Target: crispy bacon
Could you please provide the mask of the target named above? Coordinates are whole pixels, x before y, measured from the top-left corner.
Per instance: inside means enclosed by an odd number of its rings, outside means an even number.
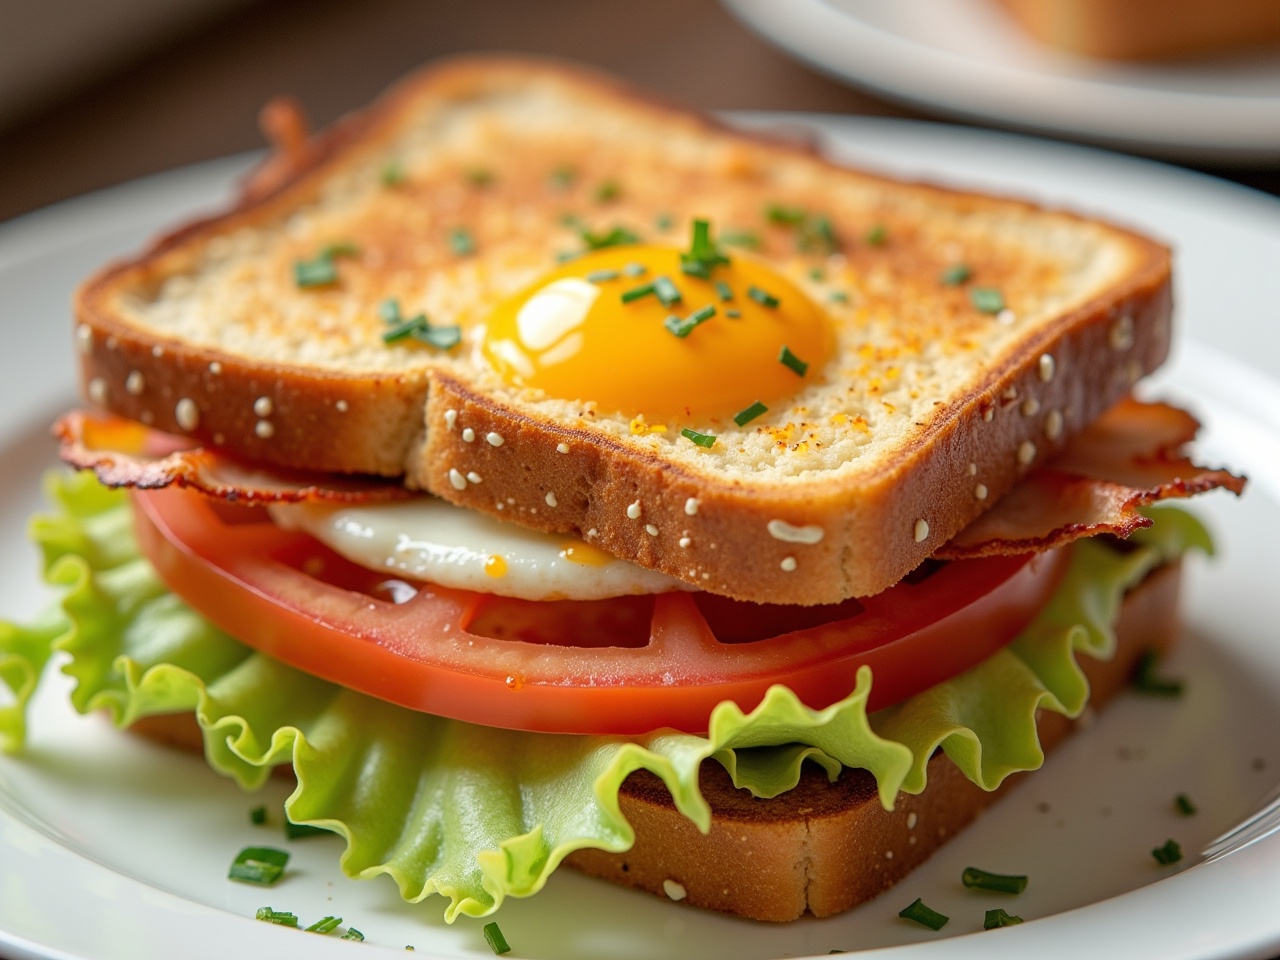
[[[1163,403],[1141,403],[1130,398],[1120,402],[1077,436],[1051,464],[1032,473],[936,554],[940,558],[952,559],[1046,550],[1085,536],[1107,533],[1125,537],[1151,522],[1139,512],[1142,506],[1165,499],[1182,498],[1221,487],[1240,495],[1246,481],[1225,471],[1197,466],[1182,453],[1197,431],[1200,424],[1187,412]]]
[[[193,444],[189,439],[155,431],[133,421],[106,414],[76,411],[63,416],[53,428],[60,441],[60,458],[77,469],[92,469],[104,486],[154,489],[175,485],[193,489],[215,498],[245,504],[314,501],[355,503],[399,499],[412,495],[398,481],[368,477],[352,477],[273,468],[261,469],[235,461],[215,451]]]

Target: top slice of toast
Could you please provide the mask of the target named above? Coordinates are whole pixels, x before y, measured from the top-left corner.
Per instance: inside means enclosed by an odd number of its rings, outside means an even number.
[[[896,582],[1165,359],[1170,341],[1169,251],[1147,238],[1106,223],[1017,201],[898,181],[834,165],[810,149],[738,132],[580,69],[515,59],[462,59],[432,67],[401,84],[370,109],[267,165],[232,211],[185,228],[90,279],[76,296],[77,338],[88,396],[101,407],[252,460],[318,470],[405,476],[407,484],[519,524],[579,536],[609,552],[725,595],[763,602],[819,604],[877,592]],[[636,431],[630,412],[602,409],[589,397],[558,399],[510,386],[476,348],[489,311],[582,246],[581,232],[625,227],[649,242],[685,247],[693,218],[757,235],[760,257],[828,310],[836,333],[834,357],[797,394],[743,427],[728,418],[666,423],[666,432]],[[386,344],[379,306],[390,298],[407,317],[424,310],[434,325],[460,325],[463,342],[445,351],[415,342]],[[827,217],[839,246],[799,249],[796,228],[770,222],[769,206],[803,209]],[[296,264],[328,260],[337,282],[300,287]],[[970,298],[973,285],[999,289],[1007,309],[984,314]],[[682,437],[682,426],[718,437],[709,450]],[[972,281],[944,284],[944,272],[963,263]]]

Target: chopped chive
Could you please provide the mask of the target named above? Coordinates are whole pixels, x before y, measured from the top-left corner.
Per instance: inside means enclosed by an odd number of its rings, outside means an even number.
[[[778,358],[780,363],[786,366],[799,376],[803,377],[807,372],[809,364],[796,356],[785,344],[781,349]]]
[[[296,928],[299,924],[298,918],[294,913],[283,911],[276,911],[269,906],[259,908],[256,912],[255,916],[257,920]]]
[[[580,217],[572,212],[566,212],[559,215],[558,222],[562,225],[574,229],[584,229],[584,224]]]
[[[338,927],[342,922],[342,918],[329,915],[305,928],[305,932],[310,932],[322,934],[326,934],[330,933]]]
[[[300,288],[309,288],[327,286],[336,283],[338,279],[337,268],[332,258],[321,256],[314,260],[306,261],[297,261],[294,265],[294,277],[296,285]]]
[[[730,308],[725,311],[726,318],[737,319],[741,317],[741,311],[735,308]]]
[[[596,250],[616,246],[638,243],[639,238],[635,233],[625,227],[615,226],[609,231],[597,234],[587,229],[580,229],[581,239],[588,250]]]
[[[1184,816],[1192,816],[1197,813],[1197,809],[1187,795],[1183,793],[1179,793],[1175,798],[1174,804],[1178,813]]]
[[[1013,894],[1021,893],[1027,887],[1028,879],[1027,875],[1005,875],[997,874],[971,867],[966,867],[962,873],[962,883],[966,888],[987,890]]]
[[[271,885],[278,881],[283,874],[290,856],[287,852],[267,847],[245,847],[234,859],[229,869],[228,878],[242,882],[260,885]]]
[[[318,835],[326,835],[332,832],[323,828],[304,824],[295,823],[289,819],[286,814],[284,821],[284,831],[287,839],[291,840],[305,838]]]
[[[1160,656],[1155,650],[1148,650],[1143,654],[1135,671],[1133,683],[1134,689],[1138,692],[1151,695],[1173,697],[1182,696],[1184,684],[1180,681],[1156,676],[1156,671]]]
[[[466,228],[458,227],[452,230],[449,237],[449,243],[452,250],[456,255],[463,256],[469,255],[475,252],[475,242],[470,232]]]
[[[1160,865],[1165,866],[1173,864],[1181,860],[1183,855],[1180,845],[1172,839],[1168,839],[1163,846],[1152,849],[1152,855]]]
[[[836,253],[840,248],[840,243],[830,219],[825,215],[813,215],[802,223],[796,237],[797,247],[802,252],[814,252],[828,254]]]
[[[713,435],[700,433],[688,428],[683,428],[680,433],[696,445],[708,449],[714,446],[717,438]]]
[[[426,316],[421,314],[407,320],[403,320],[394,326],[383,332],[381,336],[384,343],[391,344],[403,341],[415,336],[418,330],[426,327]]]
[[[659,213],[655,219],[655,228],[660,231],[664,232],[670,230],[674,224],[674,219],[672,215],[668,213]]]
[[[636,262],[632,262],[627,264],[622,268],[622,272],[627,276],[632,277],[638,277],[643,275],[647,272],[647,268],[644,264]]]
[[[1025,921],[1020,917],[1011,915],[1001,908],[985,910],[983,929],[989,930],[1019,924]]]
[[[748,288],[747,294],[749,298],[766,307],[775,308],[781,303],[777,297],[758,287],[753,285]]]
[[[745,425],[765,413],[768,409],[766,405],[759,401],[755,401],[751,405],[740,411],[733,417],[735,423],[740,427]]]
[[[600,269],[587,273],[586,278],[589,282],[598,284],[617,279],[620,275],[619,271],[615,269]]]
[[[510,952],[511,948],[508,944],[497,923],[498,922],[489,922],[483,928],[483,934],[486,941],[495,955],[502,955]]]
[[[846,292],[839,290],[834,290],[829,292],[828,299],[833,302],[840,303],[845,303],[849,302],[849,297]]]
[[[333,259],[339,257],[354,257],[359,255],[359,247],[353,243],[346,241],[342,241],[326,245],[320,252],[319,257],[325,259]]]
[[[706,280],[710,280],[710,266],[703,261],[689,259],[686,255],[682,255],[680,267],[682,273],[700,278]]]
[[[816,282],[821,282],[825,280],[825,271],[820,267],[814,267],[810,268],[808,275],[810,279]]]
[[[656,287],[655,283],[652,282],[627,290],[622,293],[620,298],[622,303],[629,303],[641,298],[655,293]]]
[[[653,291],[664,307],[670,307],[676,303],[681,302],[682,296],[679,290],[670,279],[665,276],[658,276],[653,282]]]
[[[448,350],[456,346],[461,340],[461,331],[459,326],[430,327],[425,325],[418,329],[414,330],[413,335],[416,339],[439,350]]]
[[[379,316],[388,324],[399,324],[403,321],[398,300],[394,298],[387,298],[380,302],[378,309]]]
[[[722,281],[716,281],[715,285],[718,295],[722,301],[729,301],[733,299],[733,294],[731,289],[727,282]]]
[[[594,193],[594,198],[597,203],[607,203],[617,199],[621,193],[621,185],[616,181],[610,179],[599,184]]]
[[[775,204],[767,207],[765,213],[767,219],[771,224],[783,226],[797,226],[804,221],[806,214],[803,208]]]
[[[668,316],[664,322],[666,329],[677,337],[686,338],[696,327],[710,319],[717,313],[714,305],[708,304],[682,319],[674,315]]]
[[[359,929],[350,926],[347,931],[340,937],[341,940],[345,940],[358,942],[362,942],[365,940],[365,936]]]
[[[494,179],[493,173],[489,170],[481,168],[478,168],[468,171],[466,176],[469,183],[474,186],[483,188],[493,183]]]
[[[711,236],[710,222],[705,219],[695,219],[692,223],[692,231],[689,251],[682,253],[680,259],[682,272],[708,280],[711,272],[717,266],[726,265],[731,261],[721,252]]]
[[[956,286],[966,283],[972,276],[972,270],[968,265],[961,263],[957,263],[946,268],[940,275],[940,282],[945,286]]]
[[[923,903],[918,897],[914,902],[898,913],[899,917],[915,922],[935,931],[940,930],[949,921],[949,917],[933,910]]]
[[[382,167],[380,174],[380,181],[384,187],[395,187],[403,184],[406,178],[406,173],[400,161],[396,160],[391,160]]]
[[[866,236],[866,241],[870,246],[877,247],[884,246],[888,239],[888,232],[886,227],[882,224],[877,224],[870,229]]]
[[[1003,295],[998,289],[990,287],[974,287],[969,292],[970,300],[973,306],[982,313],[991,314],[997,314],[1005,308],[1005,301]]]
[[[552,187],[559,190],[566,190],[572,186],[576,180],[577,176],[576,170],[568,166],[559,166],[552,171],[549,176],[549,180]]]
[[[556,263],[562,263],[569,262],[578,259],[583,255],[583,251],[563,251],[556,254]]]
[[[759,235],[752,231],[746,230],[725,230],[720,233],[719,242],[727,246],[735,246],[745,249],[758,250],[762,245]]]
[[[253,808],[250,812],[250,818],[252,823],[256,825],[262,825],[266,823],[267,817],[267,812],[265,806],[260,806]]]

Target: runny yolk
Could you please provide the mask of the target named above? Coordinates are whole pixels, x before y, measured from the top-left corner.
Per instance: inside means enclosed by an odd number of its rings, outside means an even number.
[[[595,402],[603,412],[646,417],[652,420],[731,417],[759,400],[766,404],[789,397],[816,380],[835,343],[829,319],[795,284],[763,263],[735,253],[730,263],[713,267],[707,279],[683,273],[678,248],[638,245],[614,247],[590,253],[564,264],[497,307],[489,319],[482,348],[488,360],[509,383],[542,390],[552,398]],[[680,300],[665,304],[655,291],[624,301],[623,295],[662,281],[673,284]],[[808,369],[803,375],[779,360],[784,347]],[[671,330],[683,323],[690,327],[682,337]],[[694,326],[689,319],[707,315],[709,306],[715,312]]]

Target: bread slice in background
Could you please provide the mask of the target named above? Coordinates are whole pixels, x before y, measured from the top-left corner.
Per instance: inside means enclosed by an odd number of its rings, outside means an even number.
[[[82,288],[75,302],[84,381],[90,398],[110,410],[250,460],[309,469],[391,475],[454,502],[530,527],[574,534],[615,555],[723,594],[754,601],[815,604],[879,592],[917,565],[1165,358],[1170,340],[1169,251],[1151,240],[1103,222],[1010,200],[902,182],[835,166],[812,151],[733,131],[710,119],[660,103],[586,70],[517,59],[462,59],[429,68],[259,177],[236,209],[170,235],[141,256],[100,273]],[[669,424],[665,433],[632,433],[632,411],[599,410],[588,398],[556,399],[508,386],[474,349],[488,312],[582,244],[566,212],[598,231],[626,225],[648,241],[684,247],[691,217],[760,234],[762,257],[827,308],[835,326],[837,353],[810,385],[743,428],[728,419]],[[406,316],[424,309],[435,324],[460,324],[465,341],[452,351],[383,343],[378,305],[395,298]],[[775,203],[829,216],[842,247],[829,257],[797,252],[794,231],[768,225],[763,211]],[[300,290],[294,264],[346,242],[359,250],[336,261],[340,283]],[[944,269],[968,265],[976,283],[1000,289],[1010,309],[998,319],[974,309],[967,287],[942,284]],[[797,544],[770,534],[772,522],[822,529],[820,542]],[[717,434],[716,448],[704,451],[679,435],[682,426]],[[474,239],[475,253],[459,254],[449,239],[460,226]],[[617,184],[614,199],[596,199],[605,183]]]

